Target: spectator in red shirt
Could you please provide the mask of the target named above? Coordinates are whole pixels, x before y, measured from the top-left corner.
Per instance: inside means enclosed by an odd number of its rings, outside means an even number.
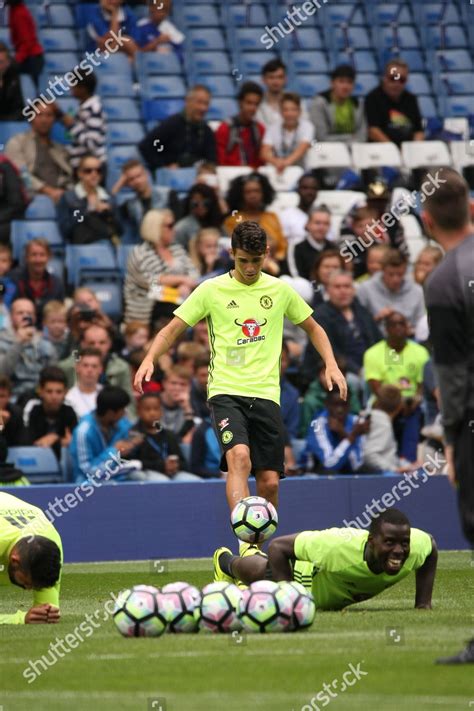
[[[39,43],[36,30],[35,22],[31,13],[22,0],[6,0],[10,8],[9,22],[11,41],[14,47],[15,53],[15,59],[18,65],[21,73],[30,75],[38,89],[39,77],[43,69],[44,63],[44,51],[42,45]]]
[[[237,95],[239,106],[239,114],[221,123],[216,132],[217,157],[219,166],[249,166],[253,168],[258,168],[263,164],[260,158],[260,153],[265,126],[254,119],[263,98],[263,89],[254,82],[245,82]]]

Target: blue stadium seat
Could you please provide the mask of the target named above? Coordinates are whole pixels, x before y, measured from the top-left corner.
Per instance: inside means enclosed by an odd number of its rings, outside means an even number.
[[[117,320],[123,316],[122,297],[122,285],[114,281],[92,281],[88,278],[87,283],[87,288],[92,290],[95,294],[102,307],[102,311],[112,319]]]
[[[36,16],[39,23],[40,27],[65,28],[73,28],[75,24],[73,14],[71,8],[67,5],[63,4],[59,5],[55,4],[47,4],[45,3],[38,7]]]
[[[434,49],[454,49],[467,48],[468,44],[465,32],[461,25],[443,25],[431,26],[431,25],[426,28],[426,35],[428,47]]]
[[[366,24],[366,19],[361,5],[356,2],[340,4],[329,2],[328,5],[324,9],[324,19],[326,27],[330,29],[340,25],[350,25],[351,27]]]
[[[157,185],[168,187],[178,192],[184,192],[189,190],[194,184],[196,180],[196,167],[190,167],[188,168],[169,169],[163,168],[156,171],[156,181]]]
[[[82,29],[86,27],[88,23],[95,15],[96,9],[94,4],[88,3],[79,3],[75,5],[74,10],[76,20],[78,28]]]
[[[28,206],[24,218],[30,220],[56,220],[56,210],[54,202],[47,195],[36,195]]]
[[[181,66],[175,54],[163,54],[155,52],[138,52],[136,56],[137,70],[139,75],[143,76],[149,74],[157,74],[164,75],[168,74],[175,75],[179,75],[181,71]]]
[[[144,130],[141,122],[120,122],[108,122],[107,131],[107,141],[109,145],[131,144],[139,142],[144,137]]]
[[[413,26],[407,25],[402,25],[397,27],[387,26],[373,29],[374,46],[380,49],[385,49],[392,50],[395,48],[404,49],[419,49],[420,45],[416,31]]]
[[[187,34],[189,39],[189,42],[193,50],[223,51],[226,47],[223,34],[220,30],[214,29],[203,29],[190,29]]]
[[[426,74],[418,73],[410,73],[408,78],[407,89],[413,93],[417,95],[430,95],[434,92],[429,81]]]
[[[55,52],[51,53],[45,53],[45,62],[44,69],[47,74],[63,74],[68,71],[70,71],[80,62],[77,54],[73,52],[63,52],[59,53]]]
[[[228,29],[229,43],[233,48],[239,51],[265,51],[266,49],[265,45],[261,42],[262,32],[262,28],[244,27],[233,28],[231,25]]]
[[[0,145],[2,145],[1,151],[11,137],[19,133],[29,130],[30,126],[26,121],[0,121]]]
[[[373,52],[369,50],[350,50],[346,52],[339,52],[333,60],[332,64],[336,66],[340,64],[348,64],[353,66],[357,72],[372,73],[377,73],[379,70],[378,64]]]
[[[420,110],[423,117],[427,119],[429,118],[438,117],[440,113],[432,97],[427,95],[422,96],[418,97],[418,101]]]
[[[8,46],[10,50],[12,47],[10,39],[10,33],[8,27],[0,27],[0,42],[2,42]]]
[[[371,3],[369,2],[367,6],[367,10],[371,23],[378,25],[405,24],[413,24],[413,17],[409,6],[400,2],[398,3]]]
[[[331,41],[335,50],[342,50],[350,48],[357,49],[365,49],[370,48],[371,44],[370,38],[367,30],[363,27],[347,27],[337,26],[331,33]]]
[[[123,164],[130,159],[141,159],[138,153],[136,145],[123,145],[119,146],[114,146],[109,149],[108,154],[108,166],[111,170],[120,171]]]
[[[217,120],[222,121],[238,113],[238,106],[236,100],[231,98],[213,98],[210,107],[207,117],[208,120]]]
[[[473,67],[473,61],[468,50],[464,49],[448,49],[435,52],[435,59],[441,71],[446,72],[471,71]]]
[[[202,5],[184,6],[179,9],[177,14],[181,23],[189,27],[202,27],[207,28],[219,26],[219,18],[215,7],[208,4],[200,4]]]
[[[38,92],[32,79],[29,75],[21,74],[20,79],[21,88],[24,100],[31,99],[33,100],[38,94]]]
[[[145,122],[155,121],[160,121],[182,110],[184,105],[183,99],[144,99],[142,102],[142,117]]]
[[[62,236],[55,220],[13,220],[11,224],[11,237],[13,257],[16,259],[22,259],[24,247],[29,240],[36,238],[46,238],[49,243],[54,254],[61,255],[64,250],[64,245]]]
[[[102,97],[121,97],[126,98],[133,94],[131,78],[128,76],[121,74],[104,73],[97,75],[98,83],[98,94]]]
[[[236,90],[236,86],[230,77],[222,75],[220,76],[205,75],[203,76],[195,76],[193,83],[197,83],[202,84],[209,89],[214,97],[234,97]]]
[[[288,58],[287,59],[294,72],[299,74],[306,73],[327,73],[329,68],[325,53],[321,51],[295,51],[288,54]]]
[[[329,79],[327,74],[311,75],[302,74],[295,77],[294,83],[295,89],[302,97],[306,98],[313,97],[329,88]]]
[[[440,75],[440,82],[442,90],[448,95],[452,96],[455,95],[468,95],[474,93],[474,80],[472,72],[451,72],[449,73]]]
[[[230,74],[231,68],[228,56],[225,52],[219,52],[214,51],[210,52],[193,52],[189,57],[188,73],[192,73],[194,71],[199,74]]]
[[[461,23],[459,11],[453,2],[417,2],[415,5],[415,11],[420,27],[428,25],[436,25],[452,23],[457,24]]]
[[[385,63],[386,61],[400,57],[409,65],[411,71],[418,72],[423,72],[427,70],[423,53],[420,49],[403,49],[401,53],[399,49],[394,49],[393,51],[387,50],[383,55],[382,63]]]
[[[65,52],[77,51],[78,47],[75,35],[71,29],[42,29],[40,32],[40,40],[46,52]]]
[[[363,73],[357,73],[356,80],[354,90],[354,96],[364,97],[378,85],[379,81],[379,77],[377,74]]]
[[[123,276],[124,276],[127,270],[127,265],[129,256],[131,251],[135,245],[131,244],[125,244],[121,243],[117,248],[117,263],[120,270]]]
[[[250,26],[263,27],[267,24],[268,18],[265,5],[253,3],[242,3],[238,5],[233,5],[223,4],[222,9],[222,21],[225,26],[236,27],[246,27]]]
[[[138,107],[135,101],[130,98],[120,98],[116,99],[109,97],[105,97],[103,103],[103,109],[108,121],[140,121],[140,115]]]
[[[239,70],[240,72],[246,76],[250,74],[260,74],[263,67],[267,62],[276,57],[276,54],[265,52],[266,53],[258,52],[246,52],[240,54],[236,60],[235,65]]]
[[[320,51],[324,49],[321,33],[317,28],[308,27],[296,28],[287,38],[281,42],[282,46],[288,49],[305,50],[318,50]]]
[[[52,258],[48,260],[47,271],[51,274],[55,276],[63,282],[64,282],[64,260],[61,258]]]
[[[75,286],[79,285],[82,279],[91,277],[97,279],[101,277],[110,280],[118,277],[118,267],[115,252],[110,242],[101,242],[85,245],[66,244],[65,263],[68,274],[68,283]]]
[[[470,115],[474,115],[474,95],[469,95],[467,96],[449,96],[442,100],[446,117],[465,117]]]
[[[58,461],[52,449],[47,447],[22,446],[8,448],[8,460],[14,463],[15,467],[22,471],[25,476],[33,483],[59,482],[63,479],[60,469]]]
[[[177,98],[184,97],[186,92],[186,87],[181,77],[179,76],[152,76],[154,75],[145,77],[142,86],[142,91],[144,98],[153,99],[157,98],[162,99]]]
[[[120,75],[129,78],[131,85],[132,79],[132,66],[128,58],[124,53],[117,52],[109,56],[106,61],[102,61],[94,69],[97,75],[101,77],[105,74]]]

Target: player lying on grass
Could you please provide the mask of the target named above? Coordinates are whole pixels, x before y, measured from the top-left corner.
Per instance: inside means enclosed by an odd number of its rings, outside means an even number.
[[[330,343],[324,330],[312,317],[312,308],[286,283],[261,271],[269,251],[266,233],[255,221],[244,221],[236,226],[231,239],[231,253],[236,265],[229,273],[202,282],[175,312],[172,321],[158,332],[135,377],[134,387],[142,393],[142,380],[149,381],[153,373],[155,360],[165,353],[182,333],[203,318],[207,320],[211,353],[208,384],[208,399],[215,431],[223,453],[222,468],[228,470],[226,489],[228,505],[232,511],[237,502],[249,495],[248,478],[252,470],[256,476],[258,494],[277,505],[279,480],[284,470],[284,431],[280,408],[280,365],[284,317],[288,318],[306,332],[311,343],[320,354],[326,366],[325,377],[330,391],[337,384],[344,400],[348,394],[346,382],[336,363]]]
[[[338,610],[355,603],[372,598],[403,579],[412,571],[416,571],[416,585],[415,608],[431,609],[433,587],[437,563],[437,549],[435,541],[429,534],[410,526],[408,518],[401,511],[391,508],[372,520],[368,531],[352,528],[332,528],[320,531],[306,531],[296,534],[279,537],[270,542],[268,557],[261,553],[246,557],[233,556],[227,548],[219,548],[214,555],[214,569],[215,579],[231,582],[241,581],[247,585],[259,579],[271,579],[277,581],[295,579],[311,589],[317,608],[321,610]]]
[[[12,614],[0,614],[0,624],[58,623],[60,618],[59,601],[60,577],[62,562],[62,546],[59,534],[40,509],[6,493],[0,493],[0,586],[12,584],[34,592],[33,605],[27,612],[20,610]]]

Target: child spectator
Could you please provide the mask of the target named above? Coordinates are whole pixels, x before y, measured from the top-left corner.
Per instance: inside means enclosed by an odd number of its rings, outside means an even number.
[[[158,4],[153,0],[148,3],[149,14],[149,18],[143,18],[138,21],[136,34],[137,38],[137,43],[141,51],[146,52],[151,52],[156,51],[162,53],[166,53],[175,52],[180,62],[184,62],[184,47],[185,35],[173,24],[169,18],[171,11],[171,0],[163,0]]]
[[[307,222],[305,239],[297,244],[293,243],[289,245],[287,258],[290,274],[294,277],[300,276],[308,280],[310,279],[316,258],[323,251],[327,249],[334,249],[334,244],[327,239],[331,224],[331,213],[327,207],[322,206],[311,209]]]
[[[162,423],[165,428],[171,430],[177,437],[179,441],[190,442],[195,424],[194,419],[194,413],[191,407],[191,374],[184,368],[177,366],[172,366],[165,374],[162,384],[162,393],[161,397],[162,409]]]
[[[132,451],[131,456],[141,462],[143,467],[142,474],[144,480],[153,481],[199,481],[199,477],[186,471],[187,464],[177,438],[175,434],[161,425],[162,410],[160,398],[157,393],[146,393],[138,400],[137,407],[138,420],[133,429],[143,436],[143,441]]]
[[[194,375],[196,366],[196,362],[198,358],[209,358],[208,350],[203,345],[189,341],[183,341],[177,346],[176,353],[176,365],[188,374],[191,379]]]
[[[263,89],[254,82],[248,81],[243,84],[237,95],[239,113],[220,124],[216,131],[217,163],[221,166],[249,166],[256,169],[262,165],[261,152],[262,142],[265,132],[265,126],[255,119],[258,109],[263,97]]]
[[[312,455],[314,462],[314,470],[319,474],[354,473],[361,469],[363,461],[363,436],[368,433],[370,425],[369,421],[360,419],[349,413],[349,403],[341,398],[338,389],[333,389],[326,397],[325,401],[326,409],[311,424],[306,435],[306,446],[302,457]]]
[[[95,410],[98,394],[101,390],[102,386],[99,381],[103,371],[102,355],[100,349],[88,347],[77,351],[77,356],[75,360],[76,384],[68,390],[66,397],[66,403],[71,406],[74,410],[78,419],[79,419]]]
[[[65,294],[63,285],[60,279],[47,270],[48,262],[52,255],[49,243],[46,238],[34,238],[27,242],[24,252],[24,266],[15,270],[11,276],[16,285],[16,297],[29,299],[35,303],[37,326],[41,328],[44,305],[53,300],[63,301]]]
[[[122,350],[120,355],[124,359],[128,361],[131,354],[138,350],[143,350],[150,339],[150,332],[148,324],[140,321],[131,321],[126,324],[123,333],[125,342],[125,346]]]
[[[36,30],[35,22],[30,11],[22,0],[7,0],[6,4],[10,7],[9,18],[9,22],[11,41],[15,51],[15,58],[16,62],[19,66],[20,73],[25,74],[29,74],[32,78],[37,88],[39,84],[39,78],[42,72],[44,64],[44,53],[42,45],[39,43]]]
[[[189,244],[189,252],[191,260],[201,275],[201,282],[205,279],[217,276],[224,273],[230,265],[228,260],[223,258],[219,252],[219,246],[220,232],[215,228],[205,228],[200,230],[191,240]]]
[[[398,387],[391,385],[386,385],[380,387],[370,415],[370,429],[365,439],[363,451],[364,459],[364,471],[371,472],[401,472],[400,463],[397,453],[397,444],[393,427],[393,422],[403,409],[403,398]]]
[[[378,214],[376,209],[365,205],[354,209],[349,219],[347,227],[341,227],[341,253],[346,263],[351,262],[354,266],[354,275],[356,279],[367,272],[367,249],[372,245],[378,243],[384,243],[388,244],[388,237],[385,232],[385,227],[381,222],[377,222],[378,218]]]
[[[68,335],[67,318],[67,309],[63,302],[56,300],[52,300],[45,305],[43,311],[43,337],[51,343],[56,350],[58,360],[65,358],[69,355],[69,347],[70,343]]]
[[[71,441],[71,433],[77,423],[77,418],[73,408],[64,402],[67,389],[65,376],[62,370],[56,366],[50,366],[41,370],[38,389],[39,399],[31,399],[26,403],[23,413],[23,422],[25,429],[25,444],[52,448],[58,460],[60,460],[62,446],[67,447]]]
[[[56,115],[67,129],[71,138],[71,143],[69,147],[70,161],[73,168],[77,170],[81,158],[90,153],[104,165],[106,158],[106,120],[100,96],[96,92],[97,80],[94,73],[85,74],[76,69],[76,75],[82,77],[71,89],[71,95],[79,101],[79,107],[77,113],[73,116],[64,112],[55,104]]]
[[[94,9],[94,13],[86,29],[89,39],[88,50],[93,51],[98,48],[107,56],[105,52],[110,51],[107,43],[110,39],[120,51],[126,53],[132,61],[138,48],[135,41],[136,35],[136,23],[135,16],[128,7],[122,7],[123,0],[99,0],[98,4]],[[118,45],[117,36],[123,41]]]
[[[366,266],[367,272],[356,279],[356,285],[366,281],[375,274],[382,271],[384,258],[390,248],[386,245],[377,244],[368,248],[366,258]]]
[[[0,375],[0,416],[3,422],[3,434],[8,447],[21,445],[23,442],[23,423],[21,409],[16,405],[11,402],[12,390],[12,385],[10,379],[5,375]]]
[[[413,274],[415,282],[421,286],[422,286],[427,278],[436,267],[443,260],[443,251],[437,246],[431,245],[422,249],[419,253],[415,262]]]
[[[287,167],[295,165],[304,167],[304,158],[314,139],[314,128],[310,121],[301,118],[301,97],[297,94],[290,91],[282,95],[281,104],[281,122],[273,124],[264,135],[261,158],[266,163],[274,166],[279,174]]]
[[[194,372],[191,387],[191,407],[196,416],[204,419],[209,416],[209,409],[207,403],[207,391],[209,360],[209,354],[206,349],[205,355],[200,355],[194,359]]]
[[[300,406],[300,414],[299,437],[305,438],[309,427],[313,419],[321,414],[324,409],[326,398],[328,394],[327,384],[325,376],[326,365],[321,362],[316,379],[311,382],[305,394],[302,402]],[[349,412],[355,415],[361,410],[361,403],[356,389],[351,388],[348,395]],[[346,376],[347,370],[347,364],[345,358],[341,357],[336,357],[337,364],[342,373]]]

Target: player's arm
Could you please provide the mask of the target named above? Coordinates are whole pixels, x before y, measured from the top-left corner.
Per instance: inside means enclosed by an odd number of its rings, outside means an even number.
[[[338,386],[340,391],[341,396],[345,401],[347,397],[347,384],[344,376],[338,368],[330,342],[324,329],[316,322],[312,316],[310,316],[302,322],[297,325],[306,332],[313,346],[318,352],[322,358],[326,366],[325,375],[328,388],[331,392],[334,384]]]
[[[416,572],[416,589],[415,608],[422,609],[432,609],[432,595],[437,564],[438,556],[438,552],[435,540],[431,536],[432,546],[432,550],[421,567]]]
[[[134,378],[134,387],[139,393],[143,393],[142,383],[143,379],[148,382],[151,378],[154,368],[154,360],[165,354],[179,336],[188,328],[188,324],[180,318],[175,316],[170,322],[157,333],[148,352],[142,362]]]
[[[268,552],[268,561],[272,574],[272,579],[276,581],[291,581],[293,578],[293,564],[296,559],[294,544],[296,538],[298,534],[290,534],[292,535],[282,536],[275,539],[270,542]]]

